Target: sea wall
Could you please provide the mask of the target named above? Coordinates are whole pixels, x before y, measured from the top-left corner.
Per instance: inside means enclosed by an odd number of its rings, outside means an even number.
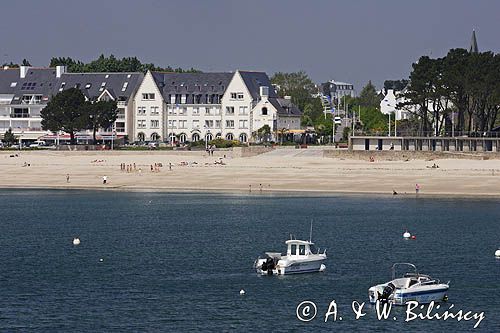
[[[250,157],[258,155],[272,151],[274,148],[270,146],[269,147],[261,146],[250,146],[248,147],[234,147],[233,150],[233,157]]]
[[[500,153],[494,152],[447,152],[425,151],[364,151],[334,150],[323,150],[323,156],[329,158],[340,158],[364,160],[369,160],[371,156],[376,160],[396,161],[417,160],[449,159],[474,159],[479,160],[496,159],[500,159]]]

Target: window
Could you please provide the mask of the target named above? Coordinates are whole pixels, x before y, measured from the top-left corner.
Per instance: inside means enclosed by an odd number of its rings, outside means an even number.
[[[105,78],[109,78],[109,74],[107,74],[106,73]]]
[[[234,128],[234,120],[226,120],[226,128]]]
[[[187,108],[185,107],[183,107],[179,109],[179,115],[187,115]]]
[[[185,143],[187,140],[187,135],[185,133],[181,133],[179,136],[179,142],[181,143]]]
[[[221,120],[215,120],[215,127],[217,128],[221,128]]]
[[[145,115],[146,113],[146,107],[138,107],[137,110],[137,114],[140,115]]]
[[[156,141],[160,140],[160,138],[159,133],[158,135],[155,131],[154,133],[152,133],[150,137],[152,141]]]
[[[239,139],[241,143],[243,143],[247,142],[247,135],[245,133],[241,133],[243,134],[240,134]]]
[[[200,127],[199,122],[199,120],[193,120],[193,129],[198,129]]]
[[[239,109],[239,114],[242,115],[247,115],[248,113],[248,107],[246,106],[240,106]]]
[[[243,100],[244,96],[243,93],[238,93],[237,96],[238,101],[239,100]]]
[[[195,142],[199,141],[200,139],[200,135],[198,133],[194,133],[192,136],[192,141]]]
[[[214,124],[214,121],[212,120],[205,120],[205,127],[208,128],[213,128]]]
[[[28,108],[14,108],[12,115],[11,113],[11,118],[29,118],[29,113]]]
[[[239,120],[239,128],[244,129],[248,128],[248,120]]]
[[[184,129],[188,128],[187,127],[187,120],[179,120],[179,128]]]
[[[91,83],[87,83],[85,86],[85,89],[90,89],[91,87]]]
[[[155,98],[155,94],[153,93],[142,93],[142,99],[145,100],[154,100]]]
[[[151,128],[155,129],[159,128],[159,120],[151,120]]]
[[[305,255],[305,245],[299,245],[299,255]]]
[[[231,99],[236,99],[237,97],[237,93],[231,93],[230,96]]]
[[[168,126],[171,128],[176,128],[177,122],[176,120],[169,120],[168,122]]]
[[[175,104],[176,100],[176,95],[172,94],[170,96],[170,104]]]
[[[17,86],[17,82],[11,82],[10,87],[16,87]]]
[[[105,87],[106,86],[106,82],[102,82],[101,85],[101,87]]]
[[[206,107],[205,110],[205,115],[210,115],[211,113],[211,111],[209,107]]]
[[[145,134],[141,132],[139,132],[137,138],[139,139],[137,140],[141,142],[145,141]]]
[[[198,116],[200,113],[200,111],[198,107],[194,107],[193,110],[193,114],[194,116]]]
[[[234,138],[233,134],[232,133],[228,133],[226,136],[226,140],[233,140]]]
[[[182,94],[181,97],[181,104],[186,104],[187,96],[186,94]]]
[[[262,111],[262,115],[268,115],[268,111],[267,107],[264,107],[260,110]]]
[[[159,115],[159,107],[155,106],[153,106],[150,108],[151,114],[152,116],[156,116]]]
[[[226,115],[234,115],[234,107],[230,106],[232,107],[226,107]]]
[[[146,128],[146,120],[138,120],[137,123],[137,128]]]
[[[215,108],[214,109],[214,114],[216,115],[220,115],[221,113],[221,109],[217,107]]]
[[[123,92],[126,91],[128,84],[128,82],[125,82],[122,87],[121,91]]]
[[[291,255],[296,255],[297,253],[297,245],[293,244],[291,246]]]

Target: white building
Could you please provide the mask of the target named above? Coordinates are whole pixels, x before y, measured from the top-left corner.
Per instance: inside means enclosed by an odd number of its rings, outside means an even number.
[[[65,66],[58,66],[54,68],[36,68],[25,66],[18,68],[6,68],[0,69],[0,138],[10,128],[14,134],[22,140],[35,140],[40,138],[49,139],[54,138],[55,134],[42,130],[40,113],[54,95],[70,88],[79,88],[87,100],[97,101],[102,100],[117,100],[118,112],[118,117],[115,123],[116,137],[122,137],[128,135],[133,128],[132,123],[128,117],[134,112],[133,102],[137,88],[144,75],[140,73],[66,73]],[[77,134],[77,139],[90,139],[89,133],[83,131]],[[110,134],[111,129],[102,129],[99,134]]]
[[[356,94],[354,89],[354,85],[350,83],[343,82],[331,80],[322,84],[322,90],[323,95],[330,97],[332,101],[338,101],[345,96],[355,97]]]
[[[384,97],[380,103],[380,109],[383,114],[387,114],[394,113],[396,120],[408,119],[411,113],[407,110],[396,109],[397,105],[404,102],[404,98],[401,96],[401,92],[396,92],[392,89],[388,89]]]
[[[216,138],[246,142],[253,140],[252,134],[266,124],[271,128],[273,140],[281,126],[291,130],[300,128],[300,111],[288,100],[279,99],[274,90],[267,75],[262,72],[237,71],[233,73],[176,73],[148,72],[138,89],[135,99],[135,111],[133,117],[135,126],[134,133],[134,141],[152,141],[161,140],[171,142],[193,142],[201,140],[209,141]]]

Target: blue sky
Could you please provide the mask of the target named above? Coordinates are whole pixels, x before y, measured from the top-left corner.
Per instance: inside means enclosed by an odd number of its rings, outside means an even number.
[[[25,57],[35,66],[46,66],[52,56],[68,56],[85,61],[92,60],[100,54],[114,54],[118,57],[136,56],[144,62],[152,62],[160,66],[193,67],[208,71],[232,71],[238,69],[262,70],[268,72],[305,70],[316,83],[332,79],[355,83],[357,91],[370,79],[379,87],[385,79],[407,78],[412,64],[420,55],[444,56],[449,48],[468,47],[472,30],[476,30],[480,50],[500,51],[498,33],[500,29],[500,1],[488,0],[465,1],[459,0],[424,0],[414,1],[388,0],[327,1],[313,0],[308,1],[284,0],[265,1],[195,0],[171,1],[147,0],[96,0],[76,1],[48,0],[42,1],[27,0],[21,1],[5,1],[0,5],[1,62],[19,62]]]

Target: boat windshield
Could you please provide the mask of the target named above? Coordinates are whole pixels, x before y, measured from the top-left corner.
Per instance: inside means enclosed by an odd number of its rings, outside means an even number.
[[[318,251],[316,247],[312,244],[310,246],[310,250],[312,254],[314,254],[318,253]]]

